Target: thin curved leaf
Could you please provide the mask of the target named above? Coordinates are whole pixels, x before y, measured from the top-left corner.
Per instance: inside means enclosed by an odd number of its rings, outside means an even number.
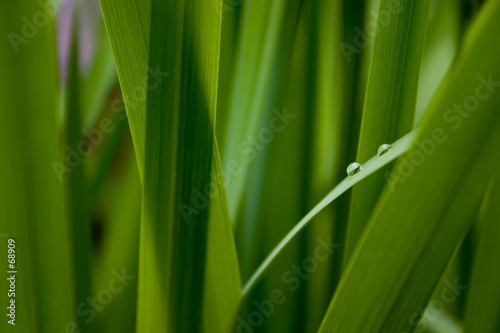
[[[364,164],[363,169],[352,178],[348,177],[341,182],[313,208],[283,239],[266,258],[244,286],[242,292],[244,297],[252,289],[279,254],[302,229],[322,210],[333,201],[353,186],[388,164],[401,155],[408,151],[415,137],[416,133],[415,131],[408,134],[393,144],[393,148],[387,153],[380,157],[377,155]]]

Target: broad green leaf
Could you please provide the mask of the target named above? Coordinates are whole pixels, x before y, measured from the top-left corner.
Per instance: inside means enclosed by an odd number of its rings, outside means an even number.
[[[380,200],[344,274],[319,332],[397,332],[416,329],[409,318],[421,307],[425,307],[444,272],[470,227],[492,174],[500,164],[500,155],[497,148],[500,141],[500,117],[496,110],[500,104],[499,80],[500,76],[500,66],[497,60],[500,53],[500,46],[489,43],[500,28],[500,1],[489,1],[482,11],[465,41],[459,57],[454,65],[454,70],[445,81],[431,105],[421,127],[414,147],[395,167],[393,173],[386,174],[388,185]],[[453,111],[453,104],[464,105],[461,113]],[[458,284],[454,287],[457,292],[464,289],[463,285]],[[351,307],[356,300],[356,311]]]
[[[143,204],[142,209],[138,317],[137,330],[188,332],[200,330],[211,332],[227,330],[238,307],[240,292],[240,279],[230,221],[228,216],[219,155],[214,130],[220,33],[220,17],[209,0],[196,4],[186,1],[152,1],[151,12],[144,12],[147,6],[140,7],[142,17],[138,20],[135,5],[125,6],[115,0],[102,0],[102,6],[115,57],[129,115],[137,154],[143,177]],[[133,107],[133,89],[142,89],[148,99]],[[146,75],[148,66],[162,75]],[[134,57],[133,50],[141,50],[140,59]],[[167,78],[161,73],[169,73]],[[144,38],[149,32],[151,37]]]
[[[500,308],[500,269],[498,264],[500,260],[500,242],[498,241],[500,237],[500,207],[498,204],[500,197],[500,185],[497,177],[487,198],[481,220],[480,237],[472,273],[471,284],[468,291],[468,296],[465,320],[465,332],[478,332],[491,333],[498,332],[500,328],[500,322],[499,318]]]
[[[412,129],[416,105],[417,90],[425,38],[430,0],[407,1],[381,0],[379,9],[376,32],[370,31],[364,32],[370,36],[376,33],[367,84],[367,88],[357,155],[357,160],[360,164],[377,152],[378,147],[383,143],[389,144]],[[347,263],[383,188],[384,178],[379,174],[353,189],[345,252],[345,265]],[[373,26],[366,24],[367,28]]]
[[[71,233],[65,215],[65,204],[63,194],[63,186],[53,168],[54,163],[63,164],[58,140],[57,113],[57,68],[55,58],[55,36],[53,19],[49,16],[44,27],[36,27],[30,21],[40,9],[35,1],[12,2],[3,0],[0,4],[0,31],[2,38],[0,49],[0,71],[2,75],[0,94],[0,153],[2,160],[0,167],[0,188],[2,192],[0,203],[0,229],[3,234],[0,240],[2,259],[1,269],[3,277],[0,281],[0,299],[3,309],[0,332],[27,332],[34,333],[62,331],[76,327],[73,263]],[[6,314],[9,301],[7,294],[10,287],[7,278],[7,238],[15,239],[16,262],[13,270],[17,271],[15,293],[16,317],[15,326],[8,324]],[[23,28],[29,36],[23,35]],[[22,18],[31,23],[25,23]]]

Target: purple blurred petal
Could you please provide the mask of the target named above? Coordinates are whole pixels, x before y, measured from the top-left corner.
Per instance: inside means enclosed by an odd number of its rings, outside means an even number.
[[[58,41],[58,47],[59,69],[61,82],[64,83],[66,79],[69,53],[71,33],[72,33],[72,14],[75,3],[75,0],[70,0],[65,2],[60,6],[57,19]]]
[[[102,18],[98,0],[66,0],[60,7],[58,15],[58,47],[59,67],[61,83],[65,82],[67,74],[68,61],[70,49],[70,44],[74,19],[73,14],[75,10],[79,20],[78,34],[79,56],[79,65],[81,72],[86,72],[91,64],[93,56],[95,52],[97,41],[97,29]]]
[[[97,28],[102,18],[98,0],[84,0],[85,5],[82,8],[81,15],[80,38],[79,44],[80,50],[80,69],[85,73],[88,69],[94,54],[97,42]]]

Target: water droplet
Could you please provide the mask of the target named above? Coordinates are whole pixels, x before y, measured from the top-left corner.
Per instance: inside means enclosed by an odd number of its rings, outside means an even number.
[[[350,164],[349,165],[346,170],[349,177],[353,177],[356,174],[362,170],[362,168],[361,164],[357,163],[358,162],[354,162]]]
[[[386,153],[393,148],[392,145],[388,144],[382,144],[378,149],[378,155],[381,156]]]

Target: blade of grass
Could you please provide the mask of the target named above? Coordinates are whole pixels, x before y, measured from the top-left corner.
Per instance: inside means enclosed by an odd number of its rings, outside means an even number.
[[[113,160],[118,152],[118,150],[124,139],[124,134],[129,130],[127,119],[123,113],[119,115],[108,114],[109,118],[102,118],[101,122],[109,119],[112,123],[112,132],[108,134],[108,136],[104,137],[100,147],[101,147],[101,151],[95,151],[91,157],[89,164],[94,163],[89,167],[90,181],[90,196],[92,199],[90,203],[90,207],[93,208],[95,203],[95,199],[97,199],[101,189],[109,173],[112,166]]]
[[[90,231],[89,206],[84,160],[80,159],[80,162],[63,174],[63,179],[65,190],[67,216],[70,222],[72,232],[73,246],[74,270],[76,293],[76,304],[85,301],[87,297],[91,294],[90,263],[91,248]],[[81,133],[80,93],[78,59],[78,48],[75,33],[72,38],[71,45],[70,59],[68,71],[67,84],[65,88],[66,94],[64,121],[65,138],[64,143],[68,149],[75,151],[80,150],[84,139]],[[82,332],[92,332],[91,326],[87,324],[82,316],[78,316],[78,325]],[[82,149],[88,149],[88,144]]]
[[[358,48],[358,52],[350,53],[344,53],[344,47],[347,43],[352,46],[356,44],[357,29],[365,26],[374,20],[372,13],[377,13],[380,0],[354,2],[349,0],[342,0],[342,36],[343,40],[338,46],[338,50],[343,53],[344,59],[343,69],[344,73],[343,81],[345,90],[344,95],[344,109],[346,119],[342,122],[349,125],[342,130],[347,144],[343,144],[344,154],[343,162],[356,160],[356,156],[358,144],[364,103],[366,91],[366,82],[368,77],[369,67],[373,46],[373,40],[364,47]],[[339,209],[338,218],[347,222],[349,213],[350,196],[346,196],[339,204]],[[346,244],[342,239],[342,248]],[[344,230],[343,237],[345,238],[346,231]],[[344,229],[348,226],[344,223]]]
[[[463,333],[462,325],[457,319],[452,317],[452,316],[445,312],[440,313],[436,316],[435,314],[430,315],[426,312],[422,321],[425,321],[428,325],[423,332],[426,333]]]
[[[286,77],[279,86],[273,99],[275,105],[296,116],[281,132],[275,134],[273,141],[265,148],[263,162],[258,155],[255,165],[259,164],[262,177],[255,177],[257,172],[251,171],[251,184],[258,180],[263,180],[262,191],[258,196],[260,204],[256,222],[250,223],[258,226],[253,241],[256,255],[250,273],[254,271],[265,257],[307,211],[307,192],[306,187],[308,166],[302,162],[306,159],[306,153],[310,143],[306,132],[311,120],[311,114],[307,107],[307,43],[308,39],[307,16],[301,11],[291,53],[283,73]],[[295,291],[290,289],[290,281],[282,275],[290,273],[290,269],[304,257],[305,234],[297,241],[289,246],[279,262],[270,269],[255,291],[260,293],[257,298],[248,297],[249,313],[257,310],[253,299],[266,299],[277,289],[282,290],[286,301],[275,308],[272,318],[266,319],[262,327],[262,332],[300,332],[304,324],[306,283],[294,286]],[[266,113],[260,128],[269,128],[273,117]],[[253,210],[251,204],[247,203],[245,211]],[[248,221],[243,221],[237,225],[247,227]],[[247,202],[252,199],[247,197]]]
[[[97,267],[94,277],[94,295],[104,288],[108,288],[109,283],[113,276],[113,270],[121,273],[124,268],[127,275],[133,277],[119,294],[114,295],[111,303],[105,307],[102,312],[97,313],[96,332],[116,332],[135,332],[137,297],[139,246],[140,217],[141,207],[141,185],[134,155],[131,151],[125,160],[125,166],[119,175],[113,174],[114,178],[106,183],[103,190],[101,206],[98,211],[102,211],[104,221],[102,247],[99,251],[99,255],[94,263]],[[133,146],[129,140],[128,145]]]
[[[422,69],[420,76],[418,91],[418,96],[414,123],[416,127],[435,94],[451,65],[458,49],[461,32],[461,9],[454,0],[431,1],[431,11],[429,21],[428,32],[426,37]]]
[[[381,157],[375,156],[364,164],[362,171],[353,178],[348,177],[343,180],[314,207],[302,220],[298,222],[292,230],[288,233],[265,259],[244,286],[242,290],[243,297],[245,297],[261,278],[280,252],[286,247],[311,220],[315,216],[333,201],[353,186],[377,171],[401,155],[409,150],[417,132],[411,132],[393,144],[393,148],[389,153],[385,154]]]
[[[411,130],[413,125],[416,103],[418,82],[423,52],[429,9],[429,0],[416,1],[405,1],[381,0],[377,22],[378,22],[370,66],[362,121],[357,154],[357,161],[362,163],[376,152],[378,147],[382,144],[392,142]],[[346,265],[353,251],[383,188],[382,172],[353,189],[344,258],[344,265]]]
[[[151,10],[151,0],[137,1],[130,2],[126,5],[116,0],[100,0],[101,7],[109,39],[113,53],[119,80],[123,95],[135,149],[141,181],[143,180],[146,116],[146,80],[158,69],[149,67],[149,50]],[[162,71],[156,73],[160,80],[164,79]]]
[[[298,9],[294,2],[292,8],[284,9],[283,1],[273,4],[260,0],[253,2],[242,2],[238,42],[235,53],[232,81],[226,96],[228,107],[224,110],[226,118],[230,118],[233,123],[227,125],[226,132],[222,137],[224,141],[219,140],[224,150],[223,161],[227,167],[231,163],[239,165],[239,173],[231,178],[226,189],[229,199],[230,214],[233,204],[234,208],[233,221],[243,276],[248,276],[254,267],[255,260],[260,254],[251,250],[258,236],[257,230],[261,228],[262,222],[257,216],[259,205],[262,201],[266,163],[274,164],[275,160],[267,161],[269,141],[260,139],[255,135],[269,126],[269,122],[273,111],[281,111],[275,105],[287,105],[282,102],[283,89],[277,88],[286,83],[285,70],[292,56],[285,51],[291,50],[295,36]],[[238,150],[231,153],[238,155],[238,160],[227,158],[228,144]],[[253,135],[245,135],[240,131],[233,131],[234,126],[243,127],[247,126]],[[247,90],[258,89],[263,95],[256,98]],[[234,94],[240,94],[249,102],[244,106],[245,102],[233,97]],[[259,109],[250,111],[250,102],[260,105]],[[252,175],[252,185],[240,187]],[[241,202],[244,198],[247,205],[238,211]],[[257,72],[260,65],[267,70]],[[252,125],[244,117],[252,117]],[[251,203],[250,195],[257,200]],[[282,10],[291,11],[283,15]],[[271,33],[267,35],[267,29],[272,29]],[[265,49],[261,48],[263,43],[267,45]],[[255,70],[249,70],[249,66],[253,66]],[[244,123],[234,124],[236,120]],[[216,122],[220,121],[218,113]],[[267,85],[267,91],[262,85]],[[235,103],[241,103],[237,108]],[[239,140],[237,146],[234,140]],[[256,16],[259,11],[261,17]]]
[[[262,259],[293,226],[294,222],[302,216],[303,204],[302,180],[304,176],[301,162],[303,158],[304,144],[302,140],[304,131],[304,122],[294,121],[269,144],[265,151],[259,153],[250,172],[252,180],[246,190],[245,199],[245,207],[241,210],[246,216],[239,221],[238,228],[245,226],[246,229],[241,231],[238,246],[245,241],[249,243],[248,251],[250,258],[246,259],[247,267],[244,278],[248,279]],[[282,274],[295,264],[300,256],[300,244],[293,244],[287,250],[281,261],[272,268],[254,291],[245,301],[247,313],[241,314],[241,318],[247,318],[256,308],[254,301],[268,298],[273,290],[278,289],[286,291],[287,286],[282,279]],[[297,315],[290,317],[292,313],[299,314],[300,299],[298,291],[294,293],[285,293],[286,301],[274,310],[272,318],[266,318],[258,330],[264,332],[274,332],[279,331],[292,332],[298,328],[301,317]],[[296,111],[304,110],[297,99],[288,112],[296,114],[299,119],[302,115]],[[294,90],[299,100],[304,90],[298,92]],[[289,190],[283,193],[282,188],[286,186]],[[292,81],[297,84],[305,80]],[[252,231],[250,235],[245,234],[247,230]],[[299,71],[295,71],[295,79]]]
[[[343,40],[344,26],[347,20],[343,15],[344,6],[342,0],[311,1],[308,5],[310,42],[305,48],[309,54],[309,80],[306,84],[308,95],[307,114],[311,119],[306,137],[310,138],[310,148],[306,150],[307,174],[304,186],[308,189],[304,194],[305,212],[322,198],[322,196],[345,176],[344,164],[347,159],[347,144],[350,127],[345,125],[349,123],[349,118],[353,113],[348,111],[352,90],[345,85],[346,74],[349,70],[345,68],[346,60],[340,46]],[[341,274],[342,252],[339,248],[305,281],[305,301],[301,302],[301,312],[304,313],[305,331],[310,332],[317,331]],[[306,258],[313,253],[318,244],[318,237],[330,236],[335,244],[344,244],[345,230],[345,220],[341,218],[342,205],[339,200],[336,205],[329,205],[315,218],[315,222],[306,231],[307,250],[303,251],[301,259]]]
[[[423,115],[443,81],[447,72],[452,68],[453,60],[458,54],[460,43],[463,37],[463,29],[465,25],[462,16],[464,9],[454,1],[447,0],[432,3],[428,34],[426,40],[425,53],[423,62],[418,95],[417,110],[415,116],[415,126],[418,125]],[[468,285],[473,257],[474,249],[471,243],[471,237],[466,237],[458,254],[447,273],[448,277],[452,279],[456,276],[464,284]],[[448,310],[458,317],[463,318],[463,313],[465,305],[465,294],[462,294],[450,305]],[[435,292],[440,292],[438,289],[448,288],[445,284],[437,288]]]
[[[0,199],[0,231],[6,234],[0,241],[2,256],[2,272],[7,272],[7,238],[15,239],[16,246],[16,290],[15,294],[16,314],[15,326],[8,324],[5,310],[0,325],[1,332],[49,332],[66,329],[67,325],[75,324],[74,299],[74,287],[70,231],[64,213],[63,185],[58,179],[52,167],[53,162],[60,162],[57,120],[57,74],[54,25],[52,18],[47,18],[47,25],[39,29],[33,38],[27,39],[22,36],[23,17],[30,17],[41,10],[35,2],[15,2],[1,1],[0,6],[0,33],[3,37],[0,46],[0,69],[2,76],[0,95],[0,153],[2,160],[0,167],[0,187],[3,193]],[[0,281],[0,299],[5,308],[9,302],[7,294],[9,287],[5,274]]]
[[[473,266],[471,285],[468,291],[468,297],[466,306],[465,325],[465,332],[478,332],[491,333],[498,332],[500,328],[500,322],[499,318],[500,310],[500,286],[498,282],[500,279],[500,270],[498,264],[500,257],[500,244],[498,240],[500,237],[500,207],[498,204],[500,197],[500,188],[499,177],[493,183],[486,204],[481,221],[482,223],[478,247]]]
[[[143,175],[144,192],[142,209],[138,317],[137,328],[141,330],[188,332],[200,330],[212,332],[228,329],[239,302],[240,281],[235,249],[222,180],[221,168],[214,131],[220,32],[220,18],[208,0],[195,4],[185,1],[152,1],[150,14],[142,13],[142,19],[137,19],[134,5],[126,6],[114,0],[103,0],[102,5],[113,48],[131,124],[137,155],[145,154],[138,162]],[[140,107],[130,105],[134,87],[145,87],[144,76],[148,65],[154,70],[169,71],[170,77],[159,82],[153,75],[149,76],[147,101],[140,101]],[[133,46],[141,50],[139,61],[128,49]],[[200,191],[208,192],[204,203],[198,203]],[[148,150],[144,152],[144,139],[148,144]],[[143,36],[149,32],[151,36],[146,40]],[[142,126],[147,117],[147,127]],[[125,29],[123,22],[129,23]]]
[[[84,116],[84,128],[87,129],[93,126],[99,114],[103,107],[106,98],[114,87],[117,85],[117,75],[110,43],[106,33],[104,24],[101,22],[99,29],[97,50],[90,70],[86,77],[82,78],[81,82],[82,88],[82,95],[81,106]]]
[[[418,136],[418,143],[408,155],[411,160],[423,155],[423,159],[395,186],[394,179],[409,162],[404,158],[398,164],[380,201],[344,275],[319,332],[360,332],[413,330],[408,318],[421,307],[425,307],[444,272],[470,227],[492,174],[500,164],[500,155],[497,148],[500,141],[500,116],[495,110],[500,103],[500,92],[494,92],[496,84],[487,84],[484,78],[500,78],[500,66],[496,60],[500,52],[499,45],[492,46],[490,42],[500,27],[497,17],[500,13],[500,1],[490,1],[467,38],[454,71],[431,105]],[[484,89],[490,88],[488,98],[483,98],[467,119],[450,117],[449,107],[454,104],[459,96],[467,101],[478,94],[479,85]],[[431,137],[435,149],[426,156],[422,151],[422,141],[428,145]],[[352,311],[353,300],[356,300],[356,311]]]
[[[220,59],[218,85],[218,89],[216,127],[216,136],[221,146],[226,141],[227,123],[229,119],[229,100],[233,68],[236,54],[237,39],[240,25],[241,2],[222,2],[223,7],[220,15],[222,15],[221,36]],[[226,10],[223,9],[225,5]]]
[[[257,134],[257,128],[264,116],[264,111],[271,112],[272,108],[267,104],[273,90],[273,80],[280,75],[287,56],[290,52],[296,27],[301,0],[288,1],[284,0],[269,1],[263,0],[243,1],[241,25],[236,54],[235,65],[229,104],[229,118],[225,142],[221,142],[223,149],[223,166],[234,161],[242,168],[237,177],[233,177],[227,186],[229,210],[233,223],[237,223],[238,212],[248,178],[249,168],[249,155],[245,152],[248,148],[242,147],[249,139]]]

